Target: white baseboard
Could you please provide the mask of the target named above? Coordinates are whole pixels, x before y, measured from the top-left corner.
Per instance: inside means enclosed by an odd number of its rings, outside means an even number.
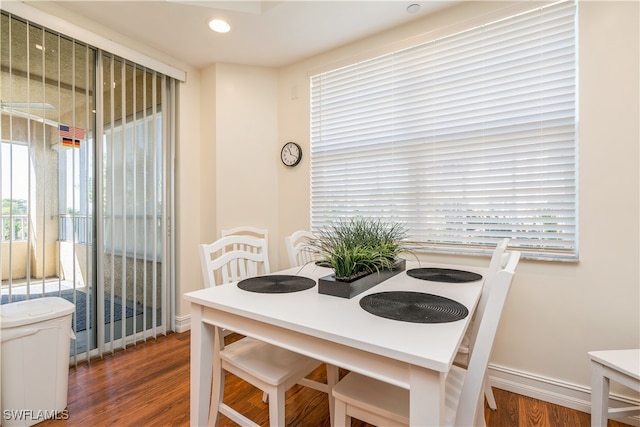
[[[540,400],[565,407],[587,413],[591,413],[591,392],[590,388],[579,386],[554,379],[531,374],[496,365],[489,364],[489,376],[493,387]],[[639,406],[640,402],[615,394],[610,394],[610,403],[612,407]],[[640,427],[640,416],[627,416],[616,420],[633,426]]]
[[[176,321],[175,319],[176,326],[176,330],[175,332],[179,333],[186,332],[190,330],[190,315],[186,315],[180,317],[176,316]],[[228,330],[224,330],[224,332],[223,336],[226,336],[232,333],[232,331]]]
[[[176,332],[179,333],[185,332],[190,330],[190,314],[183,316],[176,316],[175,320],[175,324]]]

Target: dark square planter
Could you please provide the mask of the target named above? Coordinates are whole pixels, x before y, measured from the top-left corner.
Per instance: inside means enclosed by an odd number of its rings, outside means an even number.
[[[351,298],[392,277],[405,270],[406,261],[403,259],[397,262],[392,270],[387,269],[372,273],[350,281],[344,281],[336,280],[335,275],[329,275],[318,279],[318,293],[325,294],[345,298]]]

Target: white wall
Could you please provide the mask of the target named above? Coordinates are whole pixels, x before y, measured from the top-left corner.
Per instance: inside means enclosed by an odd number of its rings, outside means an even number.
[[[279,248],[280,256],[275,264],[280,268],[288,268],[289,264],[284,243],[284,237],[300,229],[310,230],[309,208],[310,204],[310,183],[309,162],[310,158],[309,141],[309,82],[304,66],[301,68],[293,66],[280,70],[278,92],[278,129],[279,139],[278,156],[282,145],[289,141],[297,142],[302,148],[302,157],[300,163],[294,167],[285,167],[281,161],[278,170],[278,183],[279,191],[278,203],[280,236],[277,240],[271,239]]]
[[[271,235],[278,236],[278,216],[276,200],[278,192],[277,171],[279,160],[277,149],[277,83],[277,73],[274,69],[230,64],[215,64],[203,70],[203,80],[206,84],[201,103],[208,116],[202,118],[202,125],[213,132],[207,131],[208,138],[202,141],[202,198],[207,207],[206,215],[202,216],[203,243],[219,237],[220,230],[245,225],[268,229]],[[270,259],[277,259],[277,245],[270,245]],[[212,214],[215,219],[214,225],[210,219]]]
[[[586,390],[590,380],[587,350],[640,347],[639,206],[639,61],[638,2],[586,1],[580,3],[579,182],[580,263],[570,263],[522,261],[507,304],[491,362],[497,370],[501,367],[556,384]],[[460,27],[463,21],[475,21],[495,7],[502,8],[506,2],[470,2],[421,21],[335,50],[280,70],[279,132],[281,141],[296,140],[308,154],[309,138],[308,108],[309,102],[308,77],[311,72],[377,51],[386,46],[399,45],[428,31],[436,34]],[[295,171],[281,170],[279,174],[281,237],[298,228],[308,228],[309,214],[308,156]],[[425,255],[427,259],[455,262],[486,263],[486,259],[471,258],[465,259]],[[291,89],[297,87],[298,99],[291,99]],[[281,258],[280,265],[287,262]]]

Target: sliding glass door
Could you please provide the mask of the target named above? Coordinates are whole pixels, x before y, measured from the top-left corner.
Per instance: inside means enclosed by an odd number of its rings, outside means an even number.
[[[169,248],[168,220],[171,170],[169,154],[172,146],[175,82],[169,78],[3,12],[1,19],[1,146],[2,228],[0,254],[2,265],[2,304],[46,296],[58,296],[72,301],[76,306],[73,322],[76,338],[72,343],[71,353],[77,360],[121,348],[142,339],[166,332],[170,323]]]

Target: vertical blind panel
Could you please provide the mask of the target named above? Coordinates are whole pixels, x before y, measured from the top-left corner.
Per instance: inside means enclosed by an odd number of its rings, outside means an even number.
[[[506,236],[529,257],[573,259],[577,257],[576,190],[576,4],[568,0],[383,56],[311,77],[311,222],[315,230],[345,216],[381,216],[405,222],[415,242],[434,250],[440,244],[486,248]]]
[[[162,113],[165,101],[159,94],[158,87],[163,81],[157,73],[105,53],[103,57],[106,81],[111,87],[104,99],[105,111],[110,120],[104,123],[103,164],[109,178],[105,183],[105,255],[110,264],[109,277],[105,282],[106,294],[120,304],[134,311],[128,322],[112,322],[106,336],[112,347],[126,347],[127,343],[148,336],[156,336],[158,330],[164,332],[167,306],[166,300],[162,297],[167,291],[165,278],[161,273],[163,269],[164,232],[160,228],[164,226],[163,215],[165,171],[160,167],[168,138],[163,132]]]

